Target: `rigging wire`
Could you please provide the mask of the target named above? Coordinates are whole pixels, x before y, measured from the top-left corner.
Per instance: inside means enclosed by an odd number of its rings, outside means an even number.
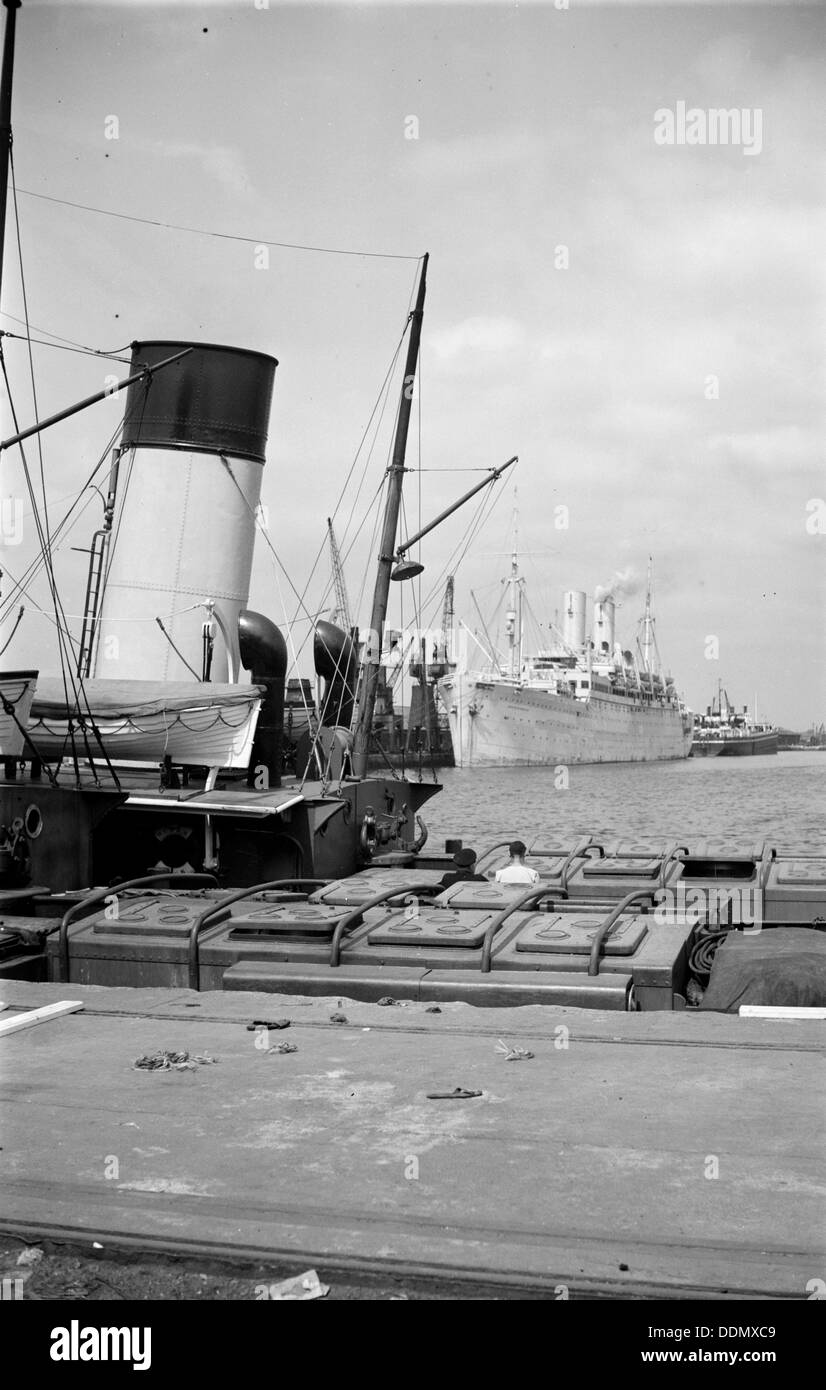
[[[303,601],[286,568],[277,553],[256,511],[250,504],[235,476],[229,461],[226,455],[220,453],[219,457],[224,467],[261,534],[275,562],[285,577],[290,588],[304,610],[306,616],[311,622],[315,621]]]
[[[421,574],[410,583],[414,620],[413,635],[405,658],[399,663],[391,683],[391,691],[395,692],[396,684],[403,694],[405,666],[409,669],[414,659],[421,672],[417,681],[420,692],[421,706],[420,714],[426,735],[426,748],[433,782],[437,781],[435,754],[438,737],[438,713],[434,702],[432,714],[435,721],[435,729],[431,719],[429,702],[431,693],[427,667],[428,657],[425,630],[422,619]],[[423,781],[423,761],[422,730],[420,726],[418,738],[418,766],[419,782]],[[419,529],[421,529],[421,490],[419,496]],[[409,714],[406,742],[411,733]],[[417,550],[421,557],[421,542]],[[412,714],[412,688],[410,712]]]
[[[388,441],[385,462],[385,471],[382,479],[381,492],[389,479],[395,437],[401,405],[401,395],[397,403],[394,429]],[[402,341],[412,322],[412,306],[415,289],[415,278],[408,305],[408,312],[404,331],[396,353],[400,351]],[[372,555],[374,546],[377,541],[381,508],[377,508],[376,514],[368,552]],[[388,392],[374,436],[374,440],[368,458],[369,463],[378,435],[378,430],[383,418],[389,393]],[[362,573],[362,581],[357,602],[357,612],[361,605],[367,577],[366,567]],[[355,536],[343,559],[348,557],[355,543]],[[382,634],[378,634],[380,644],[382,639]]]
[[[11,178],[13,203],[23,308],[27,334],[27,349],[35,420],[39,419],[39,412],[31,337],[30,333],[27,289],[23,263],[22,244],[17,196],[16,178],[13,149],[10,144],[9,151],[9,170]],[[50,552],[51,547],[50,526],[42,442],[42,433],[36,435],[43,502],[43,520],[47,546]]]
[[[313,735],[310,750],[300,786],[302,790],[307,779],[312,761],[316,754],[316,749],[318,730],[313,731],[313,723],[314,711],[311,711],[305,692],[303,680],[299,677],[298,684],[305,715],[307,720],[307,730]],[[280,603],[286,619],[287,610],[278,570],[274,567],[274,575]],[[287,624],[287,640],[293,652],[293,668],[298,675],[297,658],[291,625]]]
[[[30,563],[20,579],[15,580],[15,587],[0,604],[0,622],[18,593],[22,593],[38,606],[28,591],[28,586],[34,582],[39,571],[45,563],[41,552]],[[78,504],[87,487],[75,499],[75,503],[55,529],[52,536],[52,550],[54,554],[60,550],[69,533],[61,541],[61,545],[56,544],[71,513]],[[77,524],[93,499],[90,495],[84,502],[69,530]],[[10,570],[5,569],[10,578],[15,579]],[[80,619],[83,615],[65,615]]]
[[[106,558],[106,566],[101,585],[101,595],[105,594],[120,535],[129,489],[133,474],[135,459],[135,448],[130,453],[127,462],[123,482],[119,489],[119,494],[117,514],[110,537]],[[146,407],[148,392],[148,387],[141,408],[140,420],[142,425],[143,415]]]
[[[386,482],[385,472],[351,539],[350,544],[340,557],[342,564],[349,558],[362,531],[369,520],[373,516],[373,527],[369,548],[371,554],[376,541],[381,505],[381,499]],[[354,509],[365,480],[386,406],[386,392],[385,402],[374,433],[374,438],[367,456],[356,496],[351,507],[345,532],[352,522]],[[312,568],[301,594],[301,601],[294,615],[291,623],[285,610],[285,620],[293,628],[298,621],[301,608],[307,613],[304,601],[308,589],[325,546],[326,539],[320,547]],[[308,615],[312,626],[327,611],[329,598],[334,586],[334,581],[331,574],[322,593],[316,616]],[[367,576],[366,568],[362,573],[362,580],[356,602],[356,613],[361,608]],[[392,363],[382,387],[383,392],[389,382],[392,371],[403,341],[403,336],[396,349]],[[310,637],[311,628],[303,639],[296,654],[296,663]],[[372,413],[373,415],[378,405],[378,399]],[[340,504],[341,496],[335,508],[337,509]],[[388,446],[388,460],[390,451]]]
[[[45,562],[45,567],[54,608],[61,673],[67,709],[67,738],[71,743],[76,785],[80,785],[81,779],[73,719],[71,715],[68,688],[71,683],[74,708],[79,711],[81,695],[85,704],[90,726],[116,787],[119,781],[103,744],[80,678],[79,692],[67,659],[68,655],[76,656],[73,639],[69,633],[55,576],[49,530],[48,507],[41,437],[38,433],[38,448],[44,508],[44,516],[42,524],[37,507],[27,459],[21,440],[18,445],[37,532]],[[30,335],[27,295],[22,250],[22,242],[13,156],[10,148],[9,155],[19,266],[27,331]],[[87,757],[96,786],[99,781],[87,733],[85,721],[81,718],[80,726]],[[3,369],[15,431],[19,432],[16,410],[11,396],[10,385],[3,359]],[[29,342],[28,352],[32,381],[32,392],[36,418],[38,414],[32,350]]]
[[[329,695],[325,700],[324,706],[319,717],[319,724],[314,734],[307,766],[304,776],[306,780],[311,758],[315,756],[323,724],[323,719],[327,709]],[[314,629],[314,619],[297,652],[292,642],[294,667],[298,675],[298,659],[302,652],[305,644],[309,639],[310,634]],[[359,667],[356,673],[355,689],[353,693],[354,699],[354,709],[358,708],[360,696],[361,671]],[[371,540],[371,550],[378,532],[379,519],[381,514],[381,507],[376,505],[373,532],[373,536]],[[340,718],[342,704],[347,692],[346,682],[342,682],[339,704],[338,714]],[[374,502],[378,500],[383,492],[386,480],[384,475],[374,496]],[[357,602],[360,606],[365,580],[364,575]],[[373,508],[373,503],[360,524],[359,532]],[[325,593],[325,602],[329,592],[329,586]]]
[[[235,476],[228,458],[222,453],[220,459],[261,534],[278,568],[275,571],[276,582],[282,602],[282,608],[286,616],[286,605],[283,598],[278,570],[282,572],[291,590],[313,626],[316,621],[310,613],[283,563],[280,559],[264,527],[256,510],[251,506]],[[304,781],[317,746],[321,725],[319,725],[312,742],[311,753],[304,775]],[[292,636],[292,627],[288,624],[288,639],[293,649],[293,662],[297,670],[297,656]],[[334,668],[339,664],[329,646],[322,637],[322,643],[328,655],[332,656]],[[309,723],[310,715],[302,685],[299,686]]]
[[[22,442],[18,442],[22,461],[26,483],[33,509],[33,513],[55,611],[55,623],[57,630],[58,652],[67,711],[70,707],[64,645],[64,641],[68,634],[61,624],[60,600],[58,596],[50,557],[46,551],[40,519],[37,511],[31,477]],[[73,721],[70,716],[67,729],[67,740],[71,739],[72,757],[75,774],[76,784],[80,784],[80,770],[75,741]],[[3,354],[0,352],[12,418],[16,432],[20,432],[15,405],[12,397]],[[91,759],[84,729],[83,733],[88,755]]]
[[[375,497],[375,502],[372,509],[373,521],[368,548],[368,552],[371,556],[375,553],[375,549],[378,544],[380,527],[384,504],[384,494],[388,479],[387,472],[382,477],[380,485]],[[364,600],[364,594],[367,582],[367,566],[362,569],[361,581],[356,601],[356,612],[360,611]],[[366,523],[369,512],[365,518]]]
[[[21,605],[13,628],[11,633],[0,651],[0,657],[3,656],[11,643],[17,631],[26,609]]]
[[[52,538],[52,551],[58,538],[87,491],[98,491],[93,480],[103,465],[110,449],[121,428],[122,421],[117,424],[104,449],[83,487],[75,494],[68,494],[66,498],[58,499],[58,503],[73,497],[73,503],[55,529]],[[15,581],[15,588],[0,604],[0,621],[3,613],[18,593],[34,581],[39,571],[46,563],[42,550],[30,563],[20,580]],[[72,525],[76,525],[85,510],[93,499],[91,495],[85,500]],[[0,354],[7,390],[11,399],[10,386],[1,349]],[[35,516],[36,508],[29,514]]]
[[[96,349],[57,334],[38,325],[30,324],[28,327],[36,332],[44,334],[48,337],[57,339],[59,343],[69,345],[81,352],[96,356],[109,357],[131,363],[131,357],[127,358],[121,356],[133,346],[128,343],[119,348],[110,350]],[[3,310],[2,317],[7,318],[16,323],[26,326],[26,321],[15,316]],[[5,336],[15,337],[20,336],[7,332]],[[23,189],[17,191],[22,193]]]
[[[20,193],[33,198],[70,207],[99,215],[160,228],[235,242],[315,253],[392,260],[419,261],[422,257],[397,253],[387,253],[328,247],[287,242],[263,237],[253,237],[221,232],[215,230],[168,223],[158,219],[151,219],[100,208],[20,188]]]
[[[47,347],[70,352],[81,355],[100,357],[104,356],[108,359],[131,365],[131,358],[121,357],[116,357],[112,354],[104,354],[95,350],[74,347],[56,342],[49,342],[43,339],[34,338],[29,335],[18,334],[7,330],[0,330],[0,336],[20,341],[24,341],[31,345]]]
[[[422,615],[426,609],[432,613],[432,622],[427,626],[433,626],[443,600],[444,582],[448,574],[456,572],[461,565],[468,550],[476,537],[486,524],[501,495],[494,488],[487,493],[483,493],[480,498],[465,531],[431,587],[419,611]],[[412,658],[412,640],[403,654],[403,658],[391,679],[391,689],[395,690]],[[487,515],[483,514],[487,507]]]
[[[344,549],[347,537],[370,466],[387,407],[391,383],[411,320],[411,312],[419,270],[418,263],[410,291],[405,322],[347,475],[332,513],[331,520],[335,520],[371,427],[378,411],[372,441],[366,455],[359,483],[340,541],[342,567],[346,562],[365,523],[370,514],[371,503],[348,547]],[[305,597],[324,549],[325,541],[323,539],[301,597]],[[322,597],[325,603],[333,584],[332,575]],[[364,587],[363,583],[356,611],[360,605]],[[381,492],[384,480],[377,491]]]
[[[411,285],[405,321],[389,365],[382,383],[350,469],[341,490],[332,515],[334,521],[343,499],[359,454],[362,448],[379,403],[383,401],[381,413],[374,432],[373,443],[368,454],[368,460],[371,458],[386,407],[391,382],[411,321],[411,313],[421,262],[417,262]],[[355,501],[351,507],[351,520],[355,505]],[[346,539],[346,528],[341,540]]]
[[[36,578],[39,571],[45,564],[41,551],[37,553],[20,578],[16,578],[9,568],[5,566],[4,575],[13,581],[14,587],[6,597],[0,603],[0,623],[5,620],[9,609],[18,595],[23,595],[44,616],[56,626],[54,616],[47,613],[28,590]],[[76,520],[81,516],[92,499],[88,498]],[[53,550],[55,541],[60,531],[60,526],[53,535]],[[76,616],[81,615],[64,615],[65,617]]]
[[[176,609],[164,615],[161,620],[168,623],[187,613],[200,609],[208,610],[208,600],[201,600],[181,609]],[[154,615],[150,617],[118,617],[119,624],[141,624],[156,623],[160,615]],[[32,597],[28,595],[29,601],[33,603],[38,612],[35,616],[41,616],[54,625],[54,619],[52,615],[40,608]],[[81,613],[64,613],[65,619],[82,623],[85,614]],[[200,675],[197,680],[203,680]],[[7,569],[4,573],[9,574]]]
[[[102,597],[106,591],[120,536],[122,524],[125,513],[127,499],[134,469],[136,449],[133,445],[127,464],[125,478],[121,487],[116,521],[111,532],[106,553],[106,566],[103,574],[100,592]],[[145,413],[147,407],[151,378],[150,374],[144,382],[135,438],[140,439]],[[118,465],[120,469],[122,452],[118,451]],[[125,423],[126,407],[121,421]]]
[[[342,545],[350,525],[362,489],[386,406],[387,394],[410,321],[409,311],[413,293],[412,289],[406,321],[381,385],[366,425],[354,455],[331,515],[331,520],[335,520],[368,435],[373,420],[381,404],[381,409],[372,444],[366,458],[356,496],[351,506],[346,529],[340,540]],[[285,620],[291,628],[297,621],[327,542],[326,532],[322,539],[300,596],[299,602],[291,624],[285,609]],[[333,584],[332,576],[323,593],[318,616],[323,612]],[[366,518],[362,522],[349,548],[342,557],[342,563],[346,560]],[[302,651],[306,636],[297,655]]]
[[[470,547],[490,518],[502,494],[492,487],[487,493],[482,493],[465,531],[434,580],[424,602],[424,607],[428,608],[433,603],[438,604],[442,601],[444,583],[448,574],[453,573],[460,567]]]
[[[366,454],[358,487],[352,502],[341,538],[340,545],[345,545],[360,497],[368,475],[384,420],[389,400],[392,374],[396,366],[404,339],[404,333],[397,344],[393,360],[383,382],[380,399],[381,405],[374,427],[371,441]],[[345,552],[345,558],[351,552],[353,541]],[[387,459],[389,463],[391,445],[388,445]]]
[[[182,663],[189,671],[193,676],[197,682],[202,683],[203,678],[198,674],[186,659],[176,645],[160,617],[156,617],[155,621],[166,639]]]
[[[353,521],[355,510],[371,464],[376,442],[384,416],[389,388],[390,377],[401,347],[403,337],[397,346],[393,361],[383,384],[384,399],[373,436],[373,440],[367,453],[355,497],[351,505],[346,524],[339,543],[340,553],[340,561],[342,568],[349,557],[361,533],[384,486],[383,477],[346,549],[343,549],[345,539]],[[327,601],[334,587],[334,578],[331,574],[323,591],[318,611],[326,611]],[[306,595],[326,543],[326,537],[320,547],[313,566],[302,591],[302,598]],[[356,613],[358,613],[363,595],[364,575],[356,604]],[[334,520],[343,494],[343,490],[331,519]],[[379,402],[378,398],[371,416],[371,421]],[[359,446],[360,451],[366,436],[366,431]],[[293,616],[295,621],[298,615]]]

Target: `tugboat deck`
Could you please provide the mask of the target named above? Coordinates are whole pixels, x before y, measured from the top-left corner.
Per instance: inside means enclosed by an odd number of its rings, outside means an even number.
[[[0,1230],[106,1250],[210,1254],[270,1270],[272,1281],[314,1265],[322,1276],[362,1270],[504,1292],[521,1290],[547,1297],[807,1298],[806,1284],[824,1273],[823,1107],[812,1102],[822,1084],[823,1024],[684,1012],[623,1013],[565,1008],[482,1009],[446,1002],[436,1014],[417,1001],[391,1007],[352,1001],[308,996],[34,984],[8,979],[0,984],[5,1018],[61,1000],[83,1001],[84,1009],[0,1038],[3,1209]],[[213,1056],[217,1063],[181,1071],[136,1071],[135,1059],[165,1049]],[[260,1050],[249,1023],[289,1017],[290,1029],[269,1032],[270,1046],[287,1039],[299,1050],[286,1055]],[[534,1052],[532,1060],[507,1061],[498,1040]],[[427,1099],[458,1087],[483,1092],[477,1099]]]

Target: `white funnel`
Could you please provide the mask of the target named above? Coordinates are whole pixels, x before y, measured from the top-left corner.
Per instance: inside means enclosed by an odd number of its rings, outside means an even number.
[[[603,600],[594,600],[594,638],[595,654],[597,659],[604,658],[610,660],[612,656],[614,645],[615,621],[615,601],[610,595]]]
[[[213,601],[217,624],[210,680],[238,679],[238,617],[247,604],[275,361],[261,354],[210,345],[195,345],[180,361],[153,374],[148,390],[143,383],[130,387],[124,425],[115,518],[95,655],[94,676],[113,679],[188,680],[201,677],[203,666],[203,625],[208,616],[203,601]],[[154,342],[133,344],[133,367],[163,360],[184,344]]]
[[[586,594],[582,591],[565,591],[563,598],[564,617],[563,632],[565,643],[578,654],[583,651],[585,643],[586,617]]]

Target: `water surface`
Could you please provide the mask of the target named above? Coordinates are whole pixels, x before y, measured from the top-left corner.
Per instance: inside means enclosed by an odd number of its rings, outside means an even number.
[[[458,836],[481,852],[488,845],[513,835],[528,843],[546,837],[591,835],[614,838],[664,836],[678,841],[728,837],[768,841],[784,851],[826,852],[826,752],[814,751],[729,759],[689,759],[672,762],[571,766],[567,791],[555,788],[554,768],[478,769],[437,769],[444,790],[423,808],[433,848],[442,848],[445,837]]]

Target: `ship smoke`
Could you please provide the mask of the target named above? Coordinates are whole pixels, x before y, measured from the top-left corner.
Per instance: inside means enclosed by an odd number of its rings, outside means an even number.
[[[605,586],[599,585],[594,590],[594,600],[602,603],[610,597],[616,601],[629,598],[641,591],[643,587],[642,577],[630,566],[623,570],[617,570]]]

